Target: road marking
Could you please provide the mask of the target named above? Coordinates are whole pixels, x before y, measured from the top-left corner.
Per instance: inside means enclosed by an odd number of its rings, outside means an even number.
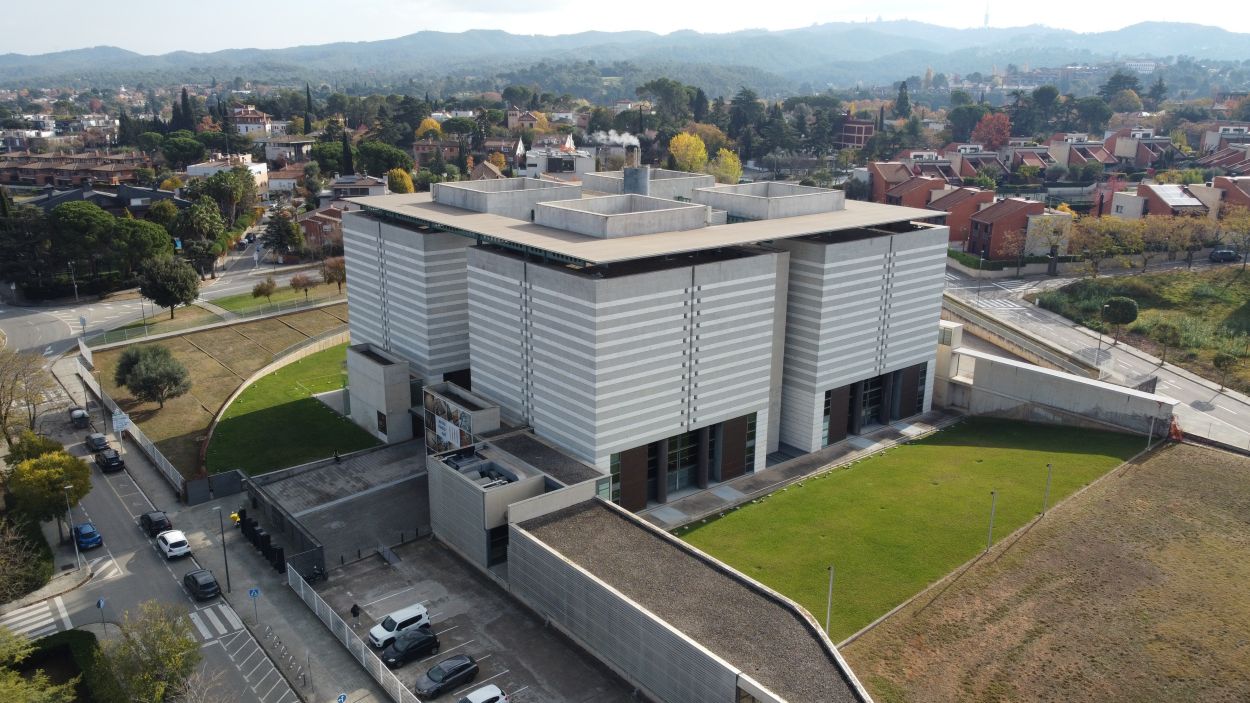
[[[200,633],[202,638],[205,640],[211,639],[211,634],[201,621],[199,617],[196,613],[190,613],[188,616]]]
[[[218,633],[223,635],[229,632],[215,614],[212,609],[207,609],[203,611],[203,613],[218,632]]]
[[[372,605],[408,591],[414,590],[416,587],[408,587],[384,596],[364,604],[361,608],[366,608]]]
[[[52,355],[53,351],[52,346],[50,345],[48,346],[47,346],[43,352],[43,356],[48,356]]]
[[[465,646],[475,641],[476,640],[469,640],[465,642],[448,648],[441,648],[439,653],[418,661],[421,663],[428,661],[448,652]]]
[[[58,630],[56,619],[51,608],[52,601],[44,601],[9,613],[0,618],[0,626],[10,630],[16,634],[24,634],[32,640],[52,633]],[[68,625],[68,616],[64,620]]]
[[[61,618],[64,624],[66,630],[72,629],[73,626],[63,600],[62,596],[58,596],[53,599],[58,609]]]
[[[243,628],[243,624],[236,614],[232,606],[228,605],[223,605],[221,609],[224,618],[228,621],[231,626],[232,630],[238,630]]]
[[[1234,415],[1239,415],[1238,411],[1229,408],[1218,404],[1213,404],[1218,408],[1227,412]]]
[[[514,697],[518,695],[529,688],[529,686],[528,685],[516,690],[512,692],[512,697]]]
[[[510,669],[505,669],[505,670],[485,679],[475,681],[465,686],[453,693],[453,698],[459,694],[467,691],[475,687],[479,687],[487,682],[509,673]]]

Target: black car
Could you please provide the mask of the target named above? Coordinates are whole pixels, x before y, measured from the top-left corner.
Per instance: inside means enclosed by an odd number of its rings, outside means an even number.
[[[207,600],[220,595],[219,585],[212,573],[206,569],[197,569],[187,573],[182,581],[189,594],[197,600]]]
[[[140,516],[140,528],[145,531],[149,537],[154,537],[164,531],[172,529],[172,524],[167,515],[161,511],[151,511]]]
[[[68,414],[71,423],[74,428],[83,429],[90,427],[90,419],[87,411],[80,407],[75,406],[69,409]]]
[[[428,697],[434,697],[472,681],[478,673],[479,668],[476,662],[470,655],[456,655],[440,662],[418,678],[415,684],[415,690],[418,695]]]
[[[109,444],[105,435],[101,433],[91,433],[85,436],[84,442],[88,450],[94,452],[101,451],[109,448]]]
[[[1241,257],[1235,248],[1229,247],[1217,247],[1212,250],[1209,255],[1210,262],[1236,262],[1241,260]]]
[[[401,666],[409,660],[422,656],[437,654],[440,647],[439,639],[427,625],[402,631],[382,652],[380,656],[385,665],[393,669]]]
[[[111,472],[120,471],[125,468],[125,463],[116,450],[110,448],[95,453],[95,462],[103,472]]]

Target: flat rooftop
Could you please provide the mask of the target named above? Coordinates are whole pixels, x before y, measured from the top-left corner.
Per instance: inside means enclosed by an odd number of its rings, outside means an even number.
[[[520,524],[524,530],[565,556],[779,696],[789,701],[853,702],[861,700],[833,652],[820,638],[818,627],[804,619],[801,614],[761,588],[675,539],[666,537],[594,499]]]
[[[584,235],[498,215],[480,213],[435,203],[430,192],[359,197],[349,199],[375,215],[478,237],[480,242],[505,244],[538,254],[548,254],[568,262],[584,265],[605,264],[716,248],[729,247],[840,230],[861,228],[940,217],[937,211],[847,200],[843,210],[791,217],[709,226],[692,230],[665,232],[607,239]]]
[[[528,464],[567,486],[602,477],[606,475],[593,468],[542,442],[528,432],[521,432],[514,434],[488,440],[487,444]]]

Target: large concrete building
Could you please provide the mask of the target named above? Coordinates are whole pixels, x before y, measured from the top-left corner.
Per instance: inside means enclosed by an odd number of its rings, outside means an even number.
[[[359,198],[363,210],[344,214],[352,342],[408,362],[406,382],[362,368],[370,356],[356,359],[371,396],[366,405],[393,409],[376,414],[386,431],[361,413],[357,421],[389,442],[410,438],[414,430],[393,418],[394,403],[377,396],[377,378],[391,378],[389,391],[420,416],[420,386],[449,380],[498,405],[504,426],[529,426],[537,437],[607,477],[603,496],[631,510],[766,467],[770,452],[811,452],[874,425],[914,415],[929,408],[948,228],[921,222],[938,212],[843,200],[842,192],[777,183],[719,186],[695,183],[675,201],[646,194],[658,181],[645,168],[622,173],[619,194],[584,198],[580,187],[523,178],[437,184],[432,193]]]

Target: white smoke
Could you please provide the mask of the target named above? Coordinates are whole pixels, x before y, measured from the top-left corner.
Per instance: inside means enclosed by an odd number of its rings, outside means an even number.
[[[608,132],[598,131],[590,136],[590,141],[596,144],[603,145],[617,145],[629,147],[630,146],[636,147],[640,146],[638,138],[628,132],[620,133],[614,130],[609,130]]]

